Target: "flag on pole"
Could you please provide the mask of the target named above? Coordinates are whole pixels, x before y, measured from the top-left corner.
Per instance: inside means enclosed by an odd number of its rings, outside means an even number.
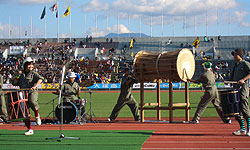
[[[58,9],[56,13],[56,18],[58,18]]]
[[[63,18],[69,15],[70,15],[70,5],[65,12],[64,11]]]
[[[53,14],[56,10],[57,12],[58,6],[57,8],[57,3],[54,4],[54,5],[50,7],[50,9],[52,12]]]
[[[136,39],[132,38],[130,44],[129,49],[130,51],[133,47],[133,43],[136,41],[134,40]]]
[[[46,13],[46,7],[45,5],[42,13],[40,19],[43,19],[45,17]]]
[[[194,41],[192,45],[196,48],[198,48],[200,44],[199,37],[197,37],[195,41]]]

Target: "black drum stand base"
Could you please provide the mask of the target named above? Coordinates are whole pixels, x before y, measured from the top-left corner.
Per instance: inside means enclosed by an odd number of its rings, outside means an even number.
[[[58,142],[61,142],[63,138],[64,139],[68,139],[79,140],[81,139],[78,137],[67,137],[63,135],[65,134],[61,133],[59,137],[56,137],[46,138],[46,140],[57,139]]]

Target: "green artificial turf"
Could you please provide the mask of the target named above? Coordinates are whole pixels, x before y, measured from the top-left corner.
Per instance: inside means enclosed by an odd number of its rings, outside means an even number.
[[[75,140],[63,138],[59,143],[57,139],[53,139],[45,140],[48,138],[54,137],[58,138],[60,134],[60,131],[34,131],[35,134],[31,136],[25,136],[23,131],[4,130],[0,130],[0,150],[15,150],[19,149],[26,150],[68,150],[75,150],[79,149],[92,150],[140,150],[144,142],[152,135],[153,131],[145,131],[141,130],[135,131],[124,131],[126,130],[119,131],[115,130],[109,131],[105,130],[105,131],[100,130],[96,131],[83,131],[81,130],[63,131],[64,137],[79,137],[81,140]]]
[[[117,101],[119,95],[119,91],[118,93],[95,93],[95,92],[91,94],[92,100],[92,110],[95,114],[96,117],[102,117],[107,118],[110,114]],[[53,110],[52,107],[52,103],[46,104],[54,98],[56,98],[55,102],[55,106],[57,106],[58,102],[57,96],[53,94],[49,93],[39,93],[39,103],[40,107],[39,112],[42,117],[47,117],[49,113]],[[190,114],[191,118],[193,116],[195,112],[201,96],[203,95],[203,92],[190,92],[190,103],[191,107]],[[203,117],[216,117],[218,116],[214,107],[211,103],[202,116]],[[183,103],[185,102],[184,97],[184,93],[182,92],[174,92],[173,97],[173,102],[176,103]],[[146,93],[146,91],[144,95],[145,99],[145,103],[150,103],[148,102],[155,103],[156,101],[156,93]],[[128,106],[125,106],[120,112],[118,116],[119,117],[133,117]],[[166,92],[162,92],[161,95],[161,99],[162,105],[168,106],[168,93]],[[85,98],[86,96],[87,102],[86,107],[86,111],[90,110],[89,109],[90,98],[89,93],[86,93],[86,95],[83,91],[81,94],[81,98]],[[156,117],[156,110],[146,110],[145,113],[145,117]],[[174,113],[174,117],[185,117],[185,113],[184,110],[175,110]],[[138,93],[133,93],[133,95],[139,104],[140,100],[140,94]],[[162,117],[168,117],[168,110],[161,110]],[[34,114],[31,110],[31,115],[34,116]],[[52,114],[49,116],[52,117]]]

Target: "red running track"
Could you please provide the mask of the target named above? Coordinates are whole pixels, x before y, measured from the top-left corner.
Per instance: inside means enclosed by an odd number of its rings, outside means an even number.
[[[63,125],[63,130],[154,130],[154,131],[151,137],[147,139],[143,145],[142,150],[207,150],[250,150],[250,137],[244,136],[235,136],[231,133],[239,128],[238,123],[233,119],[231,124],[225,124],[220,121],[219,118],[202,118],[199,124],[172,123],[162,122],[146,122],[142,123],[133,121],[132,118],[118,118],[116,122],[109,123],[103,118],[98,118],[98,123],[86,123],[81,125],[79,124],[74,125],[68,124]],[[0,129],[17,130],[27,130],[23,125],[19,125],[16,123],[12,123],[10,124],[1,124]],[[35,130],[60,130],[60,125],[42,125],[40,126],[31,126]],[[146,121],[151,119],[153,118],[146,118]]]

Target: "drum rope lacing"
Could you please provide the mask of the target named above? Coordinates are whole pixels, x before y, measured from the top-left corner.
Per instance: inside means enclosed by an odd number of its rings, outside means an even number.
[[[160,75],[161,79],[162,77],[159,71],[159,62],[160,58],[162,55],[163,54],[168,52],[163,52],[159,54],[156,61],[156,69],[157,75]]]

